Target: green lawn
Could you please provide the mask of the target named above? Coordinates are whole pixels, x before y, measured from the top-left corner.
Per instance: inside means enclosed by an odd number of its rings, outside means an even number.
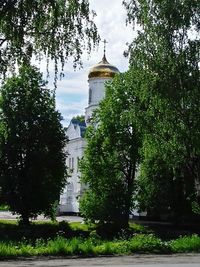
[[[128,232],[122,232],[114,237],[109,236],[109,239],[101,236],[95,225],[88,225],[79,223],[55,222],[36,222],[28,227],[18,225],[16,221],[1,220],[0,223],[0,258],[7,258],[23,256],[59,255],[78,256],[118,255],[129,255],[133,253],[163,253],[200,252],[200,237],[194,234],[177,238],[173,240],[163,240],[157,236],[149,227],[145,227],[139,224],[132,223]]]

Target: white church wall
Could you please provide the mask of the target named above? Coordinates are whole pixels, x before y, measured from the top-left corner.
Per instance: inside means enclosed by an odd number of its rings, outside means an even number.
[[[67,159],[68,173],[70,177],[67,180],[67,184],[60,198],[60,201],[59,210],[61,213],[66,212],[78,213],[79,211],[79,206],[78,199],[80,195],[82,190],[80,180],[80,172],[78,167],[79,163],[79,161],[83,156],[84,150],[86,145],[86,141],[84,138],[80,137],[70,140],[67,145],[68,158]]]
[[[79,203],[78,199],[80,195],[88,187],[85,185],[80,183],[80,177],[81,173],[79,172],[78,165],[79,160],[83,157],[85,146],[86,148],[86,141],[83,137],[81,130],[84,131],[85,129],[85,125],[81,124],[76,120],[72,120],[67,130],[67,134],[69,141],[66,148],[68,153],[67,164],[69,177],[68,182],[60,198],[59,212],[68,212],[79,213]],[[87,125],[90,123],[90,118],[92,118],[92,114],[98,106],[100,101],[105,97],[105,82],[111,80],[114,74],[119,72],[118,69],[109,64],[106,59],[105,54],[105,46],[104,48],[104,55],[101,62],[96,65],[93,70],[96,76],[92,75],[92,69],[90,70],[88,78],[90,77],[88,81],[89,85],[89,93],[88,106],[85,110],[85,121]]]
[[[105,94],[105,82],[111,79],[109,78],[91,78],[88,80],[89,84],[89,91],[91,94],[91,98],[89,95],[89,105],[92,105],[97,104],[104,98]]]
[[[93,111],[98,107],[100,101],[104,98],[105,94],[105,82],[106,82],[112,79],[110,78],[91,78],[88,80],[89,86],[89,96],[88,107],[86,107],[85,112],[85,116],[86,122],[90,122],[89,121],[92,116]]]

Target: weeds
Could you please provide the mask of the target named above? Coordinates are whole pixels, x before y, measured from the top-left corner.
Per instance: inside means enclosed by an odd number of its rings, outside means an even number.
[[[102,238],[98,233],[94,225],[88,226],[78,223],[69,224],[65,222],[57,223],[36,223],[28,228],[23,228],[15,223],[1,222],[0,225],[0,229],[1,233],[7,234],[7,238],[3,237],[0,242],[0,258],[7,258],[23,256],[62,255],[75,256],[86,256],[109,255],[126,255],[134,253],[169,253],[192,252],[200,252],[200,238],[198,235],[186,236],[180,237],[177,239],[166,242],[152,234],[149,229],[140,227],[134,225],[138,233],[133,233],[132,229],[127,236],[127,233],[122,233],[117,238],[108,240]],[[52,230],[51,234],[48,233]]]
[[[171,248],[172,252],[176,253],[183,252],[200,252],[200,237],[197,235],[193,235],[191,236],[187,236],[179,237],[178,239],[170,241],[169,243]]]

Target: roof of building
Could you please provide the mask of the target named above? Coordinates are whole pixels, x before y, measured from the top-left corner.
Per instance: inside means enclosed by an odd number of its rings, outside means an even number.
[[[85,121],[81,121],[77,119],[72,119],[70,123],[71,124],[73,124],[75,129],[76,129],[77,126],[80,127],[80,133],[81,137],[84,137],[86,129],[86,125]]]
[[[109,63],[106,58],[105,53],[104,54],[102,60],[97,64],[92,67],[89,72],[88,77],[89,78],[113,78],[116,73],[119,73],[119,70],[114,66]]]

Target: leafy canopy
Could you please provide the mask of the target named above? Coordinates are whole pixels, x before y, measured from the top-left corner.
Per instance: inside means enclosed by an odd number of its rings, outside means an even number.
[[[81,166],[82,177],[82,181],[88,185],[88,189],[81,200],[81,213],[87,220],[98,220],[102,223],[108,222],[116,224],[122,227],[127,227],[130,213],[132,206],[132,197],[134,190],[134,186],[135,176],[139,160],[140,136],[140,128],[137,124],[136,114],[137,112],[137,99],[129,89],[130,85],[129,73],[117,75],[111,83],[107,84],[105,99],[100,103],[100,107],[97,111],[93,123],[87,132],[87,139],[88,143]]]
[[[39,0],[35,1],[23,0],[6,0],[0,2],[0,74],[5,73],[7,70],[15,67],[15,63],[28,62],[35,55],[37,60],[41,60],[43,57],[47,59],[47,66],[50,59],[53,60],[55,64],[55,72],[57,73],[58,63],[61,63],[61,68],[63,68],[65,63],[69,57],[72,57],[74,62],[74,67],[81,63],[81,57],[83,49],[90,52],[92,45],[98,42],[99,38],[97,33],[97,29],[92,19],[95,13],[89,9],[89,0],[59,0],[53,1]]]
[[[128,14],[128,22],[133,23],[137,22],[141,26],[137,39],[133,41],[129,48],[130,62],[130,69],[137,70],[141,73],[139,82],[140,100],[144,106],[145,112],[143,117],[144,123],[144,131],[143,154],[144,160],[141,168],[143,188],[147,187],[152,189],[150,195],[146,195],[146,207],[152,205],[155,199],[155,191],[160,197],[163,193],[166,197],[162,202],[164,209],[173,209],[172,204],[186,202],[190,203],[190,211],[191,209],[191,203],[194,197],[199,201],[199,192],[197,189],[197,183],[199,183],[200,165],[199,135],[200,123],[199,117],[200,97],[199,91],[200,83],[199,66],[200,60],[199,56],[200,42],[199,36],[200,26],[200,5],[199,1],[178,0],[176,1],[164,0],[158,1],[140,0],[136,1],[124,1]],[[185,208],[178,205],[175,213],[180,217]],[[141,199],[145,198],[144,190]],[[151,199],[148,204],[148,198],[151,194]],[[169,192],[167,200],[166,190]],[[171,201],[172,195],[173,191],[173,201]]]

